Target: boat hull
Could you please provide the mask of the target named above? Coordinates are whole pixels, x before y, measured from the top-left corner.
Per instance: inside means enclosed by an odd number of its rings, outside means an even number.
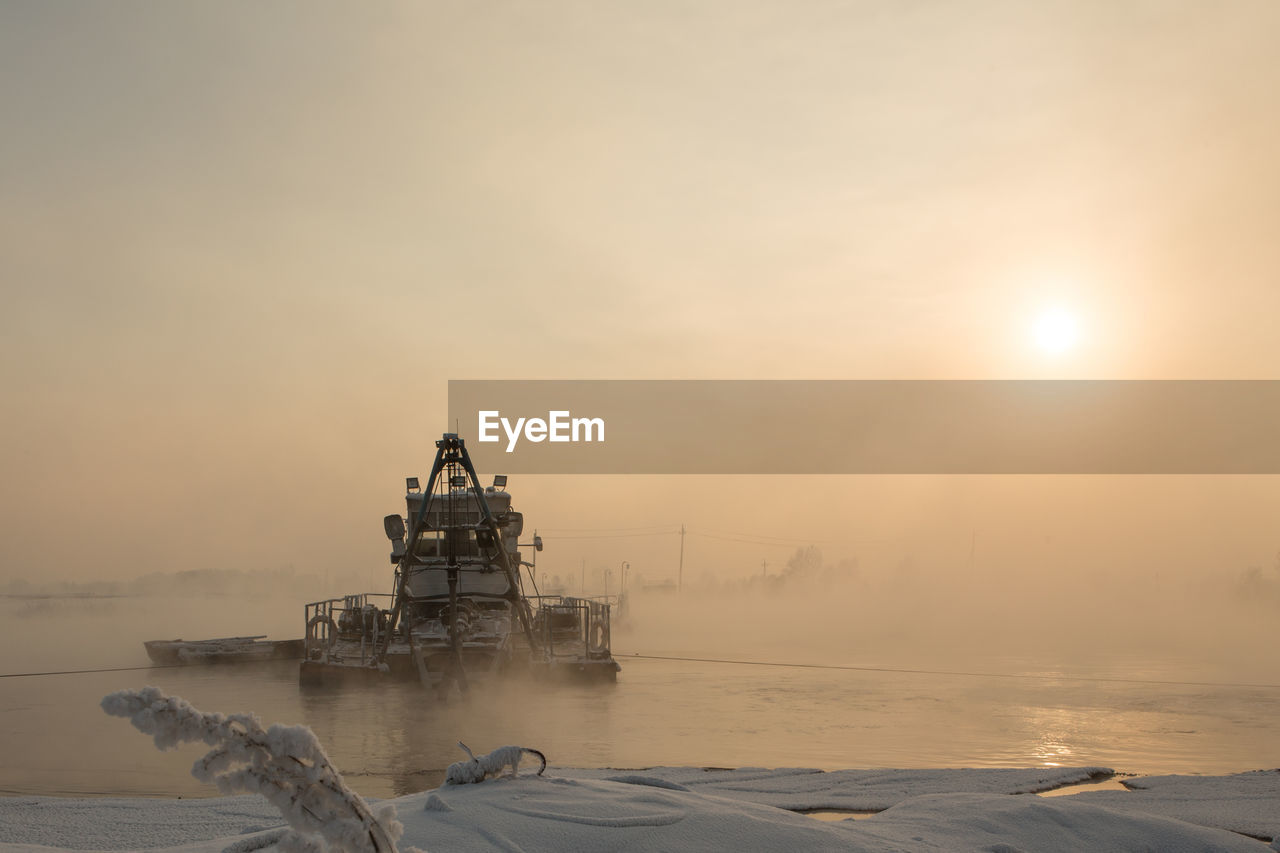
[[[354,662],[346,663],[318,660],[302,660],[299,671],[300,686],[318,688],[357,686],[384,683],[409,683],[427,681],[429,687],[441,687],[445,681],[445,671],[433,669],[420,672],[408,655],[392,655],[387,656],[387,663],[381,668]],[[564,658],[551,661],[529,661],[523,666],[510,665],[499,670],[504,678],[523,674],[535,679],[560,682],[615,683],[621,666],[611,659],[595,660]],[[473,668],[466,670],[468,683],[484,683],[493,671],[479,672]]]
[[[303,657],[304,643],[303,639],[274,641],[244,640],[237,638],[195,641],[173,640],[144,641],[144,647],[150,659],[158,665],[195,665],[278,660],[296,660]]]

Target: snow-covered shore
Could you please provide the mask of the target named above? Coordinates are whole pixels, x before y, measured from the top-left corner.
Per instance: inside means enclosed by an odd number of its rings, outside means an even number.
[[[704,769],[661,767],[632,771],[550,768],[545,776],[502,777],[477,785],[445,787],[392,800],[406,831],[399,845],[431,851],[722,850],[1003,851],[1265,851],[1280,832],[1280,770],[1215,777],[1175,776],[1126,779],[1129,790],[1086,791],[1070,796],[1042,798],[1032,794],[1110,774],[1106,768],[919,770]],[[176,853],[270,850],[283,824],[277,812],[259,796],[240,796],[193,800],[0,797],[0,850],[154,850]],[[795,812],[819,809],[879,812],[862,820],[820,821]]]

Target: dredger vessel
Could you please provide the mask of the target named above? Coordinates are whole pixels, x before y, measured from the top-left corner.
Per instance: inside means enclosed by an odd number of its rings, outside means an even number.
[[[613,681],[621,669],[610,653],[610,603],[602,599],[538,594],[530,573],[531,595],[526,593],[520,547],[543,548],[540,536],[524,547],[518,541],[524,530],[523,516],[513,508],[503,475],[482,488],[462,438],[449,432],[436,442],[437,452],[425,486],[415,476],[407,479],[405,516],[391,515],[384,518],[384,530],[392,545],[391,560],[396,566],[392,594],[362,593],[306,604],[306,637],[299,682],[308,686],[384,680],[416,681],[442,691],[454,685],[465,692],[473,679],[520,672],[541,676]]]

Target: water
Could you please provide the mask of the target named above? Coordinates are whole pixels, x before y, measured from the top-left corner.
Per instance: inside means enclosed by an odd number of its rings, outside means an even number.
[[[461,758],[458,739],[480,752],[509,742],[539,748],[558,766],[635,767],[669,764],[711,766],[910,767],[1107,766],[1129,773],[1224,773],[1280,766],[1280,688],[1074,680],[1088,676],[1166,678],[1188,672],[1183,661],[1146,658],[1103,667],[1013,656],[967,660],[966,670],[1037,676],[1018,678],[748,666],[635,659],[621,654],[628,635],[616,630],[614,647],[624,668],[616,685],[558,686],[525,683],[477,688],[470,699],[441,703],[414,685],[318,692],[299,690],[293,663],[183,668],[0,679],[0,791],[7,794],[209,796],[216,792],[191,777],[188,769],[204,750],[194,745],[162,754],[124,720],[105,716],[97,704],[110,691],[152,683],[207,710],[257,712],[266,722],[304,723],[314,729],[336,763],[360,793],[381,798],[435,787],[448,763]],[[5,623],[5,671],[145,664],[140,639],[182,635],[156,622],[191,618],[180,606],[163,618],[155,601],[112,600],[51,605],[20,617],[28,603],[11,606]],[[258,633],[278,606],[231,600],[219,609],[224,634]],[[287,624],[272,636],[289,635]]]

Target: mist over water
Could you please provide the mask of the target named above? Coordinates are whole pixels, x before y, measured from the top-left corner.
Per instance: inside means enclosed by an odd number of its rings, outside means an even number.
[[[97,708],[103,694],[152,683],[206,710],[253,711],[267,721],[311,725],[338,766],[365,795],[386,796],[434,787],[459,753],[456,740],[484,750],[512,742],[544,750],[554,766],[635,767],[659,765],[866,767],[1101,765],[1136,773],[1243,771],[1280,764],[1280,726],[1273,712],[1280,686],[1275,653],[1266,642],[1266,603],[1247,599],[1248,585],[1215,596],[1141,590],[1098,598],[1064,586],[1055,597],[1015,588],[967,590],[961,578],[865,579],[849,564],[821,567],[798,560],[791,571],[745,583],[690,585],[680,594],[635,588],[615,620],[612,642],[623,668],[616,685],[555,685],[518,681],[477,685],[468,698],[442,702],[413,684],[325,691],[299,690],[295,663],[168,668],[0,680],[7,747],[0,762],[0,789],[7,793],[114,794],[208,796],[215,793],[188,775],[198,749],[159,753],[141,734]],[[303,596],[278,589],[269,595],[140,595],[115,598],[4,598],[0,627],[5,672],[146,665],[143,639],[269,633],[274,639],[301,635]],[[800,667],[653,659],[649,656],[804,664]],[[1270,592],[1265,572],[1252,589]],[[866,668],[821,669],[812,664]]]
[[[7,107],[5,192],[0,195],[0,371],[9,404],[0,433],[0,675],[119,668],[124,671],[0,678],[0,793],[213,796],[188,773],[199,748],[165,752],[98,704],[107,692],[152,683],[203,708],[309,725],[359,792],[381,797],[435,786],[463,740],[478,751],[515,743],[543,750],[553,765],[898,767],[1102,765],[1133,773],[1221,773],[1280,766],[1280,652],[1273,635],[1280,594],[1277,476],[512,476],[516,505],[546,540],[538,579],[572,594],[616,593],[629,564],[629,603],[613,624],[616,685],[485,684],[444,704],[412,684],[322,692],[300,690],[295,663],[152,669],[143,640],[302,634],[305,602],[392,587],[380,518],[403,509],[402,477],[428,474],[451,379],[1272,379],[1279,360],[1280,111],[1261,108],[1280,84],[1274,46],[1280,3],[1204,4],[942,3],[502,4],[319,5],[282,4],[0,3],[0,103]],[[1030,336],[1046,310],[1066,318],[1074,340],[1048,350]],[[817,426],[797,420],[758,451],[784,455]],[[1161,424],[1135,442],[1165,441],[1188,424]]]
[[[1038,566],[1024,570],[976,576],[966,564],[940,571],[904,561],[888,572],[871,575],[850,560],[824,564],[817,549],[800,549],[773,574],[729,582],[687,583],[682,594],[638,596],[633,618],[623,620],[626,642],[642,652],[711,655],[784,662],[939,669],[1006,671],[1005,661],[1036,660],[1049,671],[1107,673],[1115,677],[1150,678],[1150,667],[1168,668],[1166,677],[1184,680],[1280,682],[1280,657],[1271,649],[1269,615],[1280,600],[1280,568],[1246,570],[1221,579],[1132,571],[1125,574]]]

